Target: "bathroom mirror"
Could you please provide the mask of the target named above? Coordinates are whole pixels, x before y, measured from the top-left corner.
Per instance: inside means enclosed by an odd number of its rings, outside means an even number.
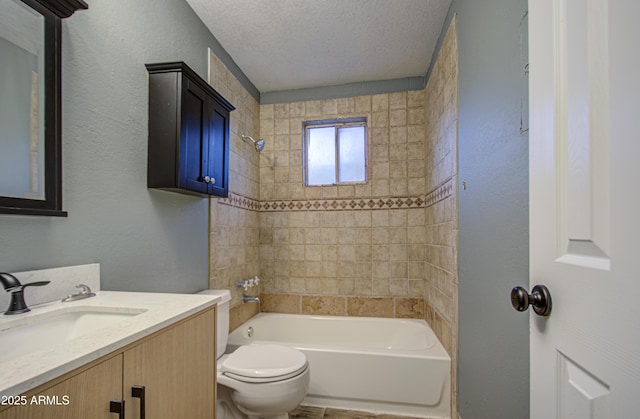
[[[0,213],[33,215],[66,216],[66,212],[62,210],[61,157],[61,21],[79,9],[89,8],[83,0],[1,0],[0,5]]]

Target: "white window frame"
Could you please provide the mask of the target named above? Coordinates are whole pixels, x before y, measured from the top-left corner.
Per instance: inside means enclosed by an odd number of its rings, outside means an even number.
[[[366,117],[353,117],[355,118],[335,119],[308,121],[303,122],[303,184],[305,187],[328,186],[353,185],[368,183],[368,129]],[[308,185],[308,157],[309,129],[314,128],[322,128],[324,127],[334,127],[335,149],[335,174],[334,176],[335,182],[330,184],[326,184]],[[360,126],[364,127],[364,180],[358,181],[339,181],[339,156],[338,129],[345,127],[358,127]]]

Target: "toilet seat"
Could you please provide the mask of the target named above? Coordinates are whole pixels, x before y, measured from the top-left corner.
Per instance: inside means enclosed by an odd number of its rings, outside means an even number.
[[[251,344],[242,346],[223,360],[220,370],[223,374],[233,379],[249,383],[265,383],[284,380],[294,377],[305,371],[308,366],[305,355],[296,349],[281,345],[267,344]]]

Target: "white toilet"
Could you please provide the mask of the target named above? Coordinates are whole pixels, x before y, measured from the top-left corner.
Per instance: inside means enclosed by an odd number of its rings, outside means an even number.
[[[242,346],[232,353],[225,354],[229,330],[229,302],[231,298],[230,290],[208,290],[201,293],[221,295],[223,299],[218,303],[217,316],[217,372],[218,392],[217,415],[219,419],[234,418],[288,418],[288,412],[295,410],[306,396],[309,386],[310,373],[308,363],[304,353],[293,348],[282,345],[268,344],[253,344]]]

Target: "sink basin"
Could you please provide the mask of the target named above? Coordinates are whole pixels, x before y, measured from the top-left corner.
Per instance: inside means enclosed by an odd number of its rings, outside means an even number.
[[[77,306],[53,310],[46,313],[38,314],[10,321],[0,325],[0,363],[7,361],[16,357],[48,348],[52,346],[72,340],[106,327],[111,326],[145,312],[145,309],[125,307],[85,307]]]

